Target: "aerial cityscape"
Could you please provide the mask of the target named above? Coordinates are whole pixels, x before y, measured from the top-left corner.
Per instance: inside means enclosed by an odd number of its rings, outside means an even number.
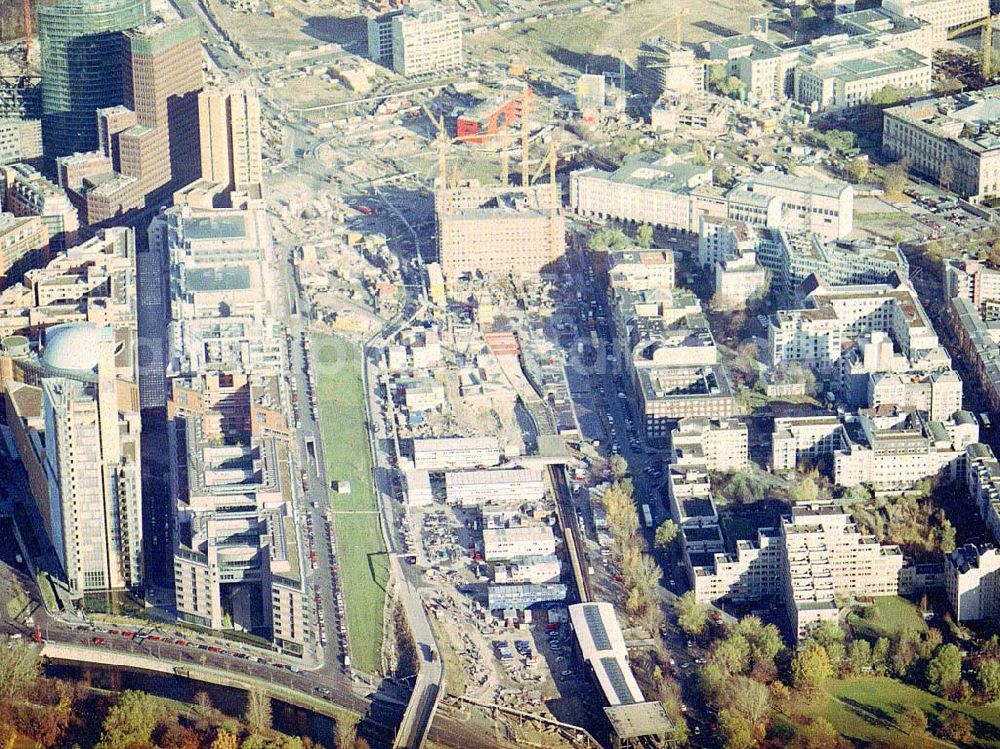
[[[667,749],[1000,749],[1000,47],[1000,4],[986,0],[119,0],[0,0],[0,744],[7,749]]]

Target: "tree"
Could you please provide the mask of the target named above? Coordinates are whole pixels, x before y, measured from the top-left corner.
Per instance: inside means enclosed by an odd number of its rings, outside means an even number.
[[[613,479],[618,481],[624,478],[628,472],[628,465],[625,459],[620,455],[617,454],[612,456],[609,462],[609,466]]]
[[[591,250],[598,251],[620,250],[628,248],[632,243],[621,229],[605,227],[598,230],[589,238],[588,245]]]
[[[0,646],[0,698],[9,701],[21,698],[26,690],[37,680],[39,674],[38,651],[37,647],[22,640],[8,640]]]
[[[708,155],[705,151],[704,146],[700,141],[696,141],[693,147],[692,163],[701,166],[707,165],[709,161]]]
[[[723,737],[725,749],[753,749],[757,746],[758,741],[749,722],[741,715],[732,710],[726,709],[719,712],[719,725]]]
[[[887,84],[880,89],[874,92],[869,99],[869,103],[874,106],[889,106],[899,102],[903,97],[903,92],[899,89],[891,84]]]
[[[826,652],[832,668],[835,672],[839,669],[846,654],[845,642],[845,634],[837,622],[825,621],[816,625],[810,634],[810,638],[822,646]]]
[[[703,633],[708,623],[708,607],[697,600],[693,591],[688,591],[675,601],[674,607],[677,618],[678,624],[686,634],[696,636]]]
[[[819,487],[814,474],[810,473],[799,478],[789,492],[789,499],[794,503],[806,503],[815,502],[819,497]]]
[[[979,689],[986,701],[993,702],[1000,700],[1000,661],[992,658],[981,663],[978,670],[977,680]]]
[[[905,158],[885,168],[883,174],[883,190],[887,199],[894,200],[900,199],[907,183],[907,173],[911,162]]]
[[[870,643],[866,640],[860,638],[851,642],[848,651],[848,659],[851,673],[856,674],[869,673],[872,669],[872,648]]]
[[[942,553],[949,554],[955,550],[956,546],[956,530],[950,521],[945,519],[942,524],[940,532],[940,549]]]
[[[234,734],[224,730],[220,730],[211,744],[211,749],[238,749],[239,744],[237,738]]]
[[[638,229],[636,233],[636,243],[640,248],[647,249],[652,246],[653,236],[654,232],[652,227],[648,224],[642,224]]]
[[[716,643],[710,657],[711,662],[730,675],[737,675],[745,673],[749,669],[751,656],[751,646],[744,636],[735,633]]]
[[[654,546],[659,550],[663,551],[669,548],[672,543],[674,542],[678,535],[679,530],[675,523],[670,519],[666,519],[656,529],[654,540]]]
[[[988,262],[995,268],[1000,268],[1000,238],[992,243],[988,255]]]
[[[927,675],[928,689],[938,695],[943,695],[952,687],[961,681],[961,673],[962,659],[961,652],[955,644],[947,644],[939,647],[927,666]]]
[[[872,648],[872,654],[871,659],[873,672],[879,675],[884,675],[887,670],[890,654],[891,643],[886,637],[879,637]]]
[[[758,740],[762,739],[766,732],[770,708],[770,693],[766,685],[746,677],[738,677],[733,684],[733,688],[730,703],[730,709],[737,713],[746,720],[754,737]]]
[[[103,722],[101,735],[96,749],[126,749],[135,744],[146,744],[150,742],[152,734],[162,715],[162,705],[152,696],[142,692],[128,690],[122,693],[117,703],[109,709]]]
[[[840,740],[838,734],[832,724],[825,718],[820,716],[813,719],[801,732],[802,745],[804,749],[837,749]]]
[[[941,712],[939,716],[939,726],[938,735],[945,740],[961,744],[971,743],[973,739],[973,721],[969,716],[962,712],[950,709]]]
[[[870,170],[868,159],[860,157],[853,158],[848,166],[848,173],[850,177],[854,182],[859,183],[863,182],[869,174]]]
[[[954,179],[954,168],[950,160],[945,159],[941,166],[939,174],[939,184],[942,189],[946,190],[950,190],[952,184]]]
[[[897,727],[905,733],[911,736],[918,738],[923,737],[926,733],[928,725],[928,720],[924,711],[912,705],[905,707],[896,721]]]
[[[245,719],[253,732],[262,733],[270,730],[272,721],[272,710],[270,697],[260,688],[253,688],[248,693],[248,698]]]
[[[841,488],[840,498],[844,504],[861,504],[869,502],[872,496],[870,491],[864,484],[858,484]]]
[[[796,689],[801,689],[807,694],[812,692],[825,680],[833,676],[833,669],[828,655],[824,647],[814,640],[807,640],[797,650],[792,662],[792,668],[793,684]]]
[[[193,698],[194,703],[204,712],[211,710],[212,704],[210,695],[205,691],[198,691]]]
[[[163,730],[156,744],[163,749],[200,749],[200,736],[193,730],[176,722],[173,722]]]

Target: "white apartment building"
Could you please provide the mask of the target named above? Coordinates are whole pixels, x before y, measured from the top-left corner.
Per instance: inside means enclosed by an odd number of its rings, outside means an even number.
[[[413,451],[414,467],[418,470],[437,472],[458,470],[476,467],[487,467],[499,465],[501,458],[500,444],[495,437],[450,437],[448,438],[418,438],[413,440]]]
[[[1000,319],[1000,269],[995,268],[989,263],[970,257],[948,258],[944,261],[945,276],[944,281],[945,294],[947,298],[962,298],[971,302],[984,320],[991,321]]]
[[[826,182],[777,172],[763,172],[742,182],[726,195],[731,201],[741,193],[748,193],[780,199],[782,208],[780,227],[789,232],[804,231],[813,233],[826,240],[841,239],[851,234],[853,230],[854,200],[854,187],[838,179]]]
[[[969,621],[994,620],[1000,615],[1000,551],[991,544],[982,547],[968,544],[956,549],[945,558],[945,588],[955,620],[960,623]]]
[[[770,273],[756,262],[756,252],[749,252],[722,261],[716,264],[714,270],[714,291],[717,303],[724,308],[733,309],[744,308],[754,296],[766,290]]]
[[[703,551],[701,546],[685,546],[690,584],[697,600],[708,604],[722,599],[745,602],[781,595],[794,633],[800,638],[821,621],[836,621],[839,612],[836,595],[881,596],[899,594],[904,558],[898,547],[882,545],[858,532],[849,514],[840,506],[831,502],[796,506],[777,528],[760,528],[756,541],[736,540],[731,554],[723,550]],[[686,545],[690,536],[706,538],[718,534],[718,524],[706,523],[682,525]]]
[[[561,563],[555,555],[514,558],[504,563],[494,565],[493,572],[494,582],[498,584],[542,584],[558,582],[561,575]]]
[[[941,372],[900,373],[884,372],[869,373],[868,377],[866,398],[863,406],[869,408],[876,408],[887,405],[891,405],[923,412],[933,421],[947,421],[962,409],[963,391],[962,381],[958,373],[950,370]]]
[[[996,137],[1000,129],[1000,86],[992,86],[979,91],[917,101],[885,109],[883,120],[883,149],[891,158],[911,158],[913,171],[940,181],[942,165],[949,164],[952,177],[946,187],[964,197],[977,202],[1000,195],[1000,140]]]
[[[746,424],[735,418],[730,418],[715,420],[699,417],[681,418],[671,433],[671,463],[679,465],[693,464],[705,467],[709,470],[720,471],[740,470],[749,464],[748,432]]]
[[[881,491],[896,491],[909,489],[925,478],[940,476],[946,481],[953,481],[963,474],[967,447],[979,441],[978,423],[970,413],[959,411],[948,422],[928,421],[915,412],[891,407],[877,409],[861,409],[856,417],[845,421],[845,428],[848,438],[841,448],[833,454],[834,466],[833,476],[835,483],[841,486],[867,485]]]
[[[781,528],[783,552],[783,568],[784,598],[792,629],[800,640],[820,621],[836,621],[839,612],[835,595],[874,596],[898,595],[904,559],[899,547],[880,544],[875,538],[862,535],[853,524],[851,516],[840,506],[832,503],[818,503],[813,505],[794,507],[790,517],[783,518]]]
[[[692,206],[692,192],[712,185],[712,167],[675,161],[669,157],[647,153],[628,157],[618,170],[609,172],[588,168],[570,173],[570,205],[577,215],[641,223],[688,232],[696,231],[697,225]]]
[[[758,242],[758,231],[748,223],[724,217],[701,216],[699,221],[698,236],[698,261],[702,267],[712,267],[728,259],[755,252]]]
[[[777,472],[794,470],[799,462],[803,460],[815,461],[819,457],[832,454],[843,447],[847,439],[841,420],[835,414],[823,415],[814,415],[775,417],[772,438],[772,469]]]
[[[823,40],[802,54],[794,75],[795,99],[801,103],[819,110],[844,109],[858,106],[868,101],[875,93],[888,86],[904,91],[924,92],[930,89],[932,81],[932,59],[910,49],[894,49],[880,45],[872,46],[864,41],[835,38]]]
[[[842,354],[848,350],[853,340],[879,331],[889,335],[914,370],[946,368],[951,360],[943,350],[931,323],[909,283],[898,278],[888,284],[869,284],[829,287],[810,276],[800,309],[779,311],[771,317],[769,328],[769,345],[771,361],[775,367],[796,363],[816,371],[821,377],[833,374]]]
[[[536,469],[516,468],[512,469],[465,471],[453,471],[446,474],[445,478],[446,496],[448,503],[461,507],[481,506],[486,504],[521,505],[540,502],[544,499],[546,491],[542,473]]]
[[[882,8],[903,17],[920,19],[929,23],[934,30],[935,37],[944,38],[949,31],[959,26],[984,18],[990,14],[990,0],[882,0]]]
[[[659,289],[668,290],[674,288],[675,278],[675,259],[672,250],[656,249],[634,249],[611,252],[609,259],[609,285],[617,289],[623,289],[634,292],[649,289]]]
[[[462,33],[461,17],[459,13],[436,6],[407,6],[402,13],[391,18],[392,43],[392,62],[394,71],[405,77],[410,77],[460,68],[463,64]]]
[[[793,70],[798,57],[798,51],[794,49],[783,49],[753,34],[748,34],[709,41],[709,61],[724,65],[727,75],[736,77],[745,85],[749,98],[754,101],[767,102],[783,98],[789,94]]]
[[[141,421],[137,410],[120,410],[113,330],[88,323],[71,323],[48,328],[40,365],[50,375],[41,380],[42,406],[45,428],[43,467],[48,485],[47,530],[68,582],[70,592],[76,596],[92,591],[119,590],[141,586],[143,576],[140,447]]]
[[[823,240],[820,235],[808,232],[789,233],[782,230],[761,230],[757,232],[756,254],[757,262],[772,273],[772,287],[779,298],[790,302],[794,300],[797,289],[812,274],[828,286],[842,286],[862,284],[891,283],[895,277],[908,278],[909,266],[904,254],[895,246],[867,240]]]
[[[555,537],[551,528],[545,525],[532,525],[504,528],[488,528],[483,531],[484,560],[489,562],[509,560],[517,558],[551,556],[555,554]]]

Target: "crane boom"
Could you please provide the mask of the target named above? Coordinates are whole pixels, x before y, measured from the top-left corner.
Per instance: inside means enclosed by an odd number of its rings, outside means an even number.
[[[32,17],[30,0],[23,0],[23,21],[25,37],[24,62],[28,63],[30,55],[32,32]]]

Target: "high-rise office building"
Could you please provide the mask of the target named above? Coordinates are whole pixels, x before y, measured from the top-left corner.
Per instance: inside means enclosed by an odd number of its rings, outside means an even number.
[[[231,192],[241,194],[251,199],[259,199],[261,195],[262,171],[260,107],[256,92],[245,86],[226,91],[204,90],[199,97],[199,113],[201,156],[201,176],[205,179],[228,188]]]
[[[417,6],[407,6],[402,14],[392,17],[392,65],[395,73],[408,77],[462,67],[463,59],[461,15],[457,12],[434,6],[421,5]]]
[[[38,7],[39,38],[41,54],[43,121],[43,133],[46,155],[51,158],[94,149],[97,144],[96,109],[123,103],[121,51],[121,31],[145,24],[150,12],[150,0],[59,0],[54,4]]]
[[[198,94],[203,84],[199,30],[195,20],[168,23],[159,21],[125,31],[119,57],[124,73],[124,104],[99,109],[96,113],[99,152],[59,158],[57,163],[62,185],[77,194],[77,202],[85,206],[87,223],[94,227],[129,212],[164,203],[174,191],[197,178],[199,170],[198,127]]]
[[[141,422],[137,410],[120,411],[115,362],[115,337],[112,328],[86,323],[59,325],[48,330],[41,360],[44,368],[53,375],[41,380],[45,435],[45,471],[48,478],[49,519],[51,540],[65,572],[71,593],[122,589],[142,584],[142,531],[140,445]]]

